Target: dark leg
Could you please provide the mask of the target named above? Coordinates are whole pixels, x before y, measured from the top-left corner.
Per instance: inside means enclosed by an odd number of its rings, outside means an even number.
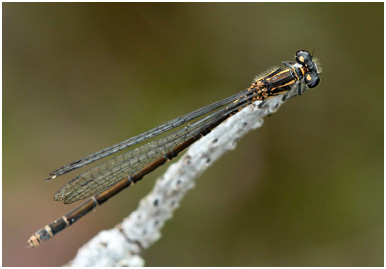
[[[301,88],[301,84],[303,83],[299,83],[298,88],[298,95],[301,96],[303,92]]]
[[[288,92],[283,96],[282,101],[285,102],[286,101],[289,95],[289,92]]]
[[[262,106],[266,103],[266,100],[262,100],[262,101],[258,106],[259,109],[263,107]]]

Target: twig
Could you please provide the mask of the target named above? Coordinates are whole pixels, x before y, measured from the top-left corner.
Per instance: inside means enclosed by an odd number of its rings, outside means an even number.
[[[177,163],[171,165],[164,174],[157,180],[153,190],[141,200],[138,208],[113,229],[101,232],[80,249],[75,258],[67,265],[74,266],[144,266],[144,261],[140,255],[144,249],[148,248],[161,237],[161,230],[167,220],[171,218],[174,212],[178,207],[180,202],[187,192],[194,187],[196,179],[214,162],[227,151],[234,149],[238,140],[248,132],[259,127],[263,124],[263,117],[275,112],[283,102],[282,95],[268,99],[262,107],[258,108],[261,101],[257,101],[222,123],[210,133],[192,145]],[[291,93],[291,97],[297,93]]]

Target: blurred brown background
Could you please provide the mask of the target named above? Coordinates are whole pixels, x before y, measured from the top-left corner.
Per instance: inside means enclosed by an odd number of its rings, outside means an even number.
[[[48,173],[64,164],[121,141],[173,118],[245,89],[256,75],[284,61],[293,60],[294,53],[300,49],[312,50],[323,66],[321,82],[317,88],[289,101],[259,129],[240,141],[237,148],[217,162],[197,182],[197,186],[184,200],[174,217],[163,230],[163,238],[143,254],[148,266],[383,266],[383,260],[383,47],[383,3],[273,4],[249,3],[127,4],[3,3],[3,266],[60,266],[72,259],[79,248],[102,229],[113,227],[134,209],[141,198],[150,191],[155,180],[167,167],[162,167],[133,188],[122,193],[55,238],[35,249],[26,249],[27,239],[38,229],[75,207],[53,201],[53,195],[73,174],[45,183]]]

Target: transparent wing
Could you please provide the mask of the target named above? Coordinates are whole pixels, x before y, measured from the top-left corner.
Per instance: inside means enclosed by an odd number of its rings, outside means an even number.
[[[236,100],[247,93],[249,90],[245,90],[232,96],[226,98],[194,111],[190,113],[167,122],[156,127],[148,131],[133,137],[114,145],[109,147],[90,155],[83,158],[70,163],[63,166],[50,173],[50,178],[46,179],[48,180],[52,179],[58,176],[62,175],[91,163],[115,153],[137,144],[146,140],[154,137],[180,126],[181,125],[202,116],[219,108],[227,104]]]
[[[81,174],[70,181],[60,189],[59,189],[54,198],[56,200],[64,200],[64,203],[71,203],[88,197],[104,190],[132,174],[138,171],[153,161],[171,150],[183,142],[200,133],[206,128],[214,123],[219,123],[227,118],[231,114],[236,112],[256,97],[256,93],[251,93],[247,96],[244,96],[236,101],[226,106],[196,122],[180,129],[170,134],[119,155],[96,166]]]

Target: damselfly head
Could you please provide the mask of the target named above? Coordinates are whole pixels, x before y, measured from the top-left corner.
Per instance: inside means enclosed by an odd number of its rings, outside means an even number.
[[[319,84],[320,80],[320,79],[319,75],[320,71],[316,62],[308,51],[302,50],[300,50],[296,52],[295,57],[296,61],[307,69],[306,74],[305,72],[304,80],[306,84],[309,88],[313,88],[317,86]]]

